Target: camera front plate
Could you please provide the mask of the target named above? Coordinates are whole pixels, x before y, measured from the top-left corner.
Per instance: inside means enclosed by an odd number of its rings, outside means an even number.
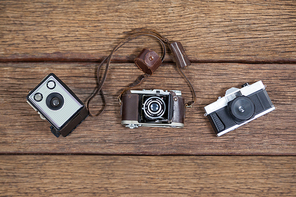
[[[59,82],[58,78],[57,77],[56,79],[54,74],[50,74],[32,91],[29,94],[27,98],[31,105],[45,117],[52,125],[58,129],[60,129],[76,112],[80,110],[83,106],[80,102],[76,100],[72,94],[68,91],[67,90],[68,87],[64,87],[64,85]],[[53,93],[58,93],[63,96],[64,101],[63,105],[60,109],[56,110],[54,110],[50,109],[46,103],[46,100],[48,96]],[[38,101],[35,100],[34,97],[36,93],[41,93],[42,95],[42,100]],[[54,82],[55,86],[49,86],[47,85],[52,85],[52,82]]]

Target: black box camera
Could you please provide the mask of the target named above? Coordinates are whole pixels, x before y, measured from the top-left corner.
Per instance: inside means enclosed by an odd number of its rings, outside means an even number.
[[[218,99],[215,103],[210,104],[205,107],[206,115],[209,119],[218,137],[241,126],[253,120],[270,112],[274,110],[275,108],[270,99],[261,80],[253,84],[251,85],[245,83],[241,89],[235,88],[231,88],[227,90],[225,96]]]
[[[74,93],[55,75],[52,73],[45,77],[39,85],[32,90],[27,96],[27,101],[32,107],[35,110],[39,113],[41,118],[48,121],[52,126],[50,127],[53,134],[57,137],[61,134],[65,137],[79,125],[88,115],[88,111],[84,105]]]

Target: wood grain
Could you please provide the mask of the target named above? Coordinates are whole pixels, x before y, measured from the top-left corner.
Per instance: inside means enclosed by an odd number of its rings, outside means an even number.
[[[0,4],[0,121],[0,196],[259,196],[296,196],[296,139],[295,135],[296,99],[296,1],[257,0],[185,1],[178,0],[168,1],[140,1],[134,0],[114,1],[105,1],[79,0],[75,1],[3,0]],[[186,111],[185,129],[142,128],[132,130],[122,127],[120,123],[120,107],[115,99],[120,91],[142,73],[130,62],[145,46],[160,53],[159,43],[149,38],[141,38],[127,44],[115,54],[107,80],[104,88],[108,102],[107,109],[102,116],[95,118],[88,117],[69,137],[55,138],[49,130],[49,123],[40,119],[38,115],[26,102],[25,97],[48,73],[55,72],[84,102],[95,86],[94,72],[98,62],[122,39],[127,31],[142,27],[153,28],[171,40],[181,41],[191,61],[196,62],[184,71],[195,87],[197,95],[197,102],[193,108]],[[221,137],[216,137],[210,123],[204,115],[203,107],[213,102],[230,87],[238,87],[246,82],[252,83],[261,79],[265,85],[276,110]],[[180,89],[187,102],[191,95],[187,85],[174,68],[168,55],[165,62],[139,89]],[[93,111],[101,108],[101,100],[97,98],[91,105]],[[144,155],[200,155],[196,156],[142,156]],[[251,155],[253,156],[226,156],[228,155]],[[41,155],[17,155],[19,154],[43,154]],[[204,155],[227,155],[225,156],[202,156]],[[272,157],[254,155],[273,155]]]
[[[123,37],[123,33],[132,29],[144,27],[152,28],[158,31],[169,39],[182,41],[190,59],[197,62],[296,62],[296,11],[296,2],[289,0],[282,1],[272,0],[265,1],[257,0],[248,1],[244,0],[234,1],[225,0],[219,1],[193,1],[187,0],[159,1],[138,1],[134,0],[116,1],[91,1],[87,0],[71,1],[59,1],[53,0],[44,2],[37,0],[29,1],[23,0],[19,1],[3,0],[0,4],[0,61],[42,61],[46,60],[55,61],[95,61],[107,55],[110,51]],[[116,58],[120,60],[132,60],[135,56],[129,54],[138,54],[143,47],[149,47],[160,51],[158,44],[153,40],[149,39],[139,39],[127,45],[117,53]]]
[[[295,155],[296,145],[295,130],[296,88],[295,84],[296,64],[192,64],[185,72],[195,87],[197,95],[197,102],[193,108],[187,110],[185,124],[185,128],[181,129],[148,128],[128,129],[121,126],[120,121],[120,108],[116,99],[120,91],[139,76],[142,72],[132,64],[112,64],[104,88],[108,102],[106,110],[102,116],[95,118],[88,117],[71,135],[65,138],[61,137],[57,139],[49,130],[49,123],[40,119],[38,115],[26,102],[25,97],[48,73],[53,72],[65,82],[77,95],[81,100],[85,100],[95,87],[94,73],[96,64],[92,63],[1,63],[0,68],[0,105],[1,109],[0,116],[0,153],[54,153],[67,154],[71,153],[84,154],[120,154],[161,155],[172,154],[201,155]],[[221,137],[216,137],[208,120],[205,116],[203,107],[215,101],[218,96],[223,96],[226,90],[231,87],[239,87],[246,82],[252,83],[261,79],[265,85],[276,110],[245,125]],[[158,71],[137,89],[182,89],[183,97],[188,101],[191,95],[187,84],[174,68],[174,64],[163,64]],[[93,111],[101,108],[101,99],[96,99],[91,105]]]
[[[296,172],[296,157],[232,157],[196,156],[159,157],[111,156],[33,156],[25,155],[23,156],[0,156],[0,181],[1,185],[0,190],[1,196],[121,196],[239,196],[295,196],[296,190],[296,184],[295,180]]]

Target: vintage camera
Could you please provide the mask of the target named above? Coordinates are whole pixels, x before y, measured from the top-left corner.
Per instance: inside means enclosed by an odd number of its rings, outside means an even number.
[[[55,75],[51,73],[43,79],[41,83],[31,91],[27,96],[27,101],[30,106],[39,113],[41,118],[50,122],[52,126],[50,127],[53,134],[57,137],[61,134],[65,137],[81,123],[88,115],[88,111],[86,108],[76,95]]]
[[[251,85],[247,83],[243,85],[241,89],[235,88],[231,88],[227,90],[225,96],[219,99],[215,102],[204,107],[206,114],[218,136],[220,136],[245,124],[274,110],[275,108],[270,99],[261,80]]]
[[[133,128],[138,128],[139,126],[154,127],[167,127],[182,128],[184,125],[185,112],[184,101],[183,97],[181,97],[181,91],[176,90],[166,91],[155,89],[153,90],[130,90],[125,93],[122,97],[122,102],[121,109],[122,119],[121,124],[132,129]]]

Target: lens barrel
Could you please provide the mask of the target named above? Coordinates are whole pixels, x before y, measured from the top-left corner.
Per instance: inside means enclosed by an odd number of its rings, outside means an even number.
[[[56,93],[52,93],[48,95],[46,99],[46,103],[48,107],[49,108],[53,110],[58,110],[62,107],[64,103],[64,99],[62,95],[58,93],[54,92]]]
[[[164,100],[159,97],[149,97],[144,103],[142,108],[147,118],[152,119],[157,119],[161,118],[164,114],[166,110],[166,105],[164,101]]]
[[[244,121],[248,120],[253,117],[255,111],[255,107],[254,104],[251,99],[245,96],[239,96],[232,101],[229,106],[231,115],[238,121]]]

